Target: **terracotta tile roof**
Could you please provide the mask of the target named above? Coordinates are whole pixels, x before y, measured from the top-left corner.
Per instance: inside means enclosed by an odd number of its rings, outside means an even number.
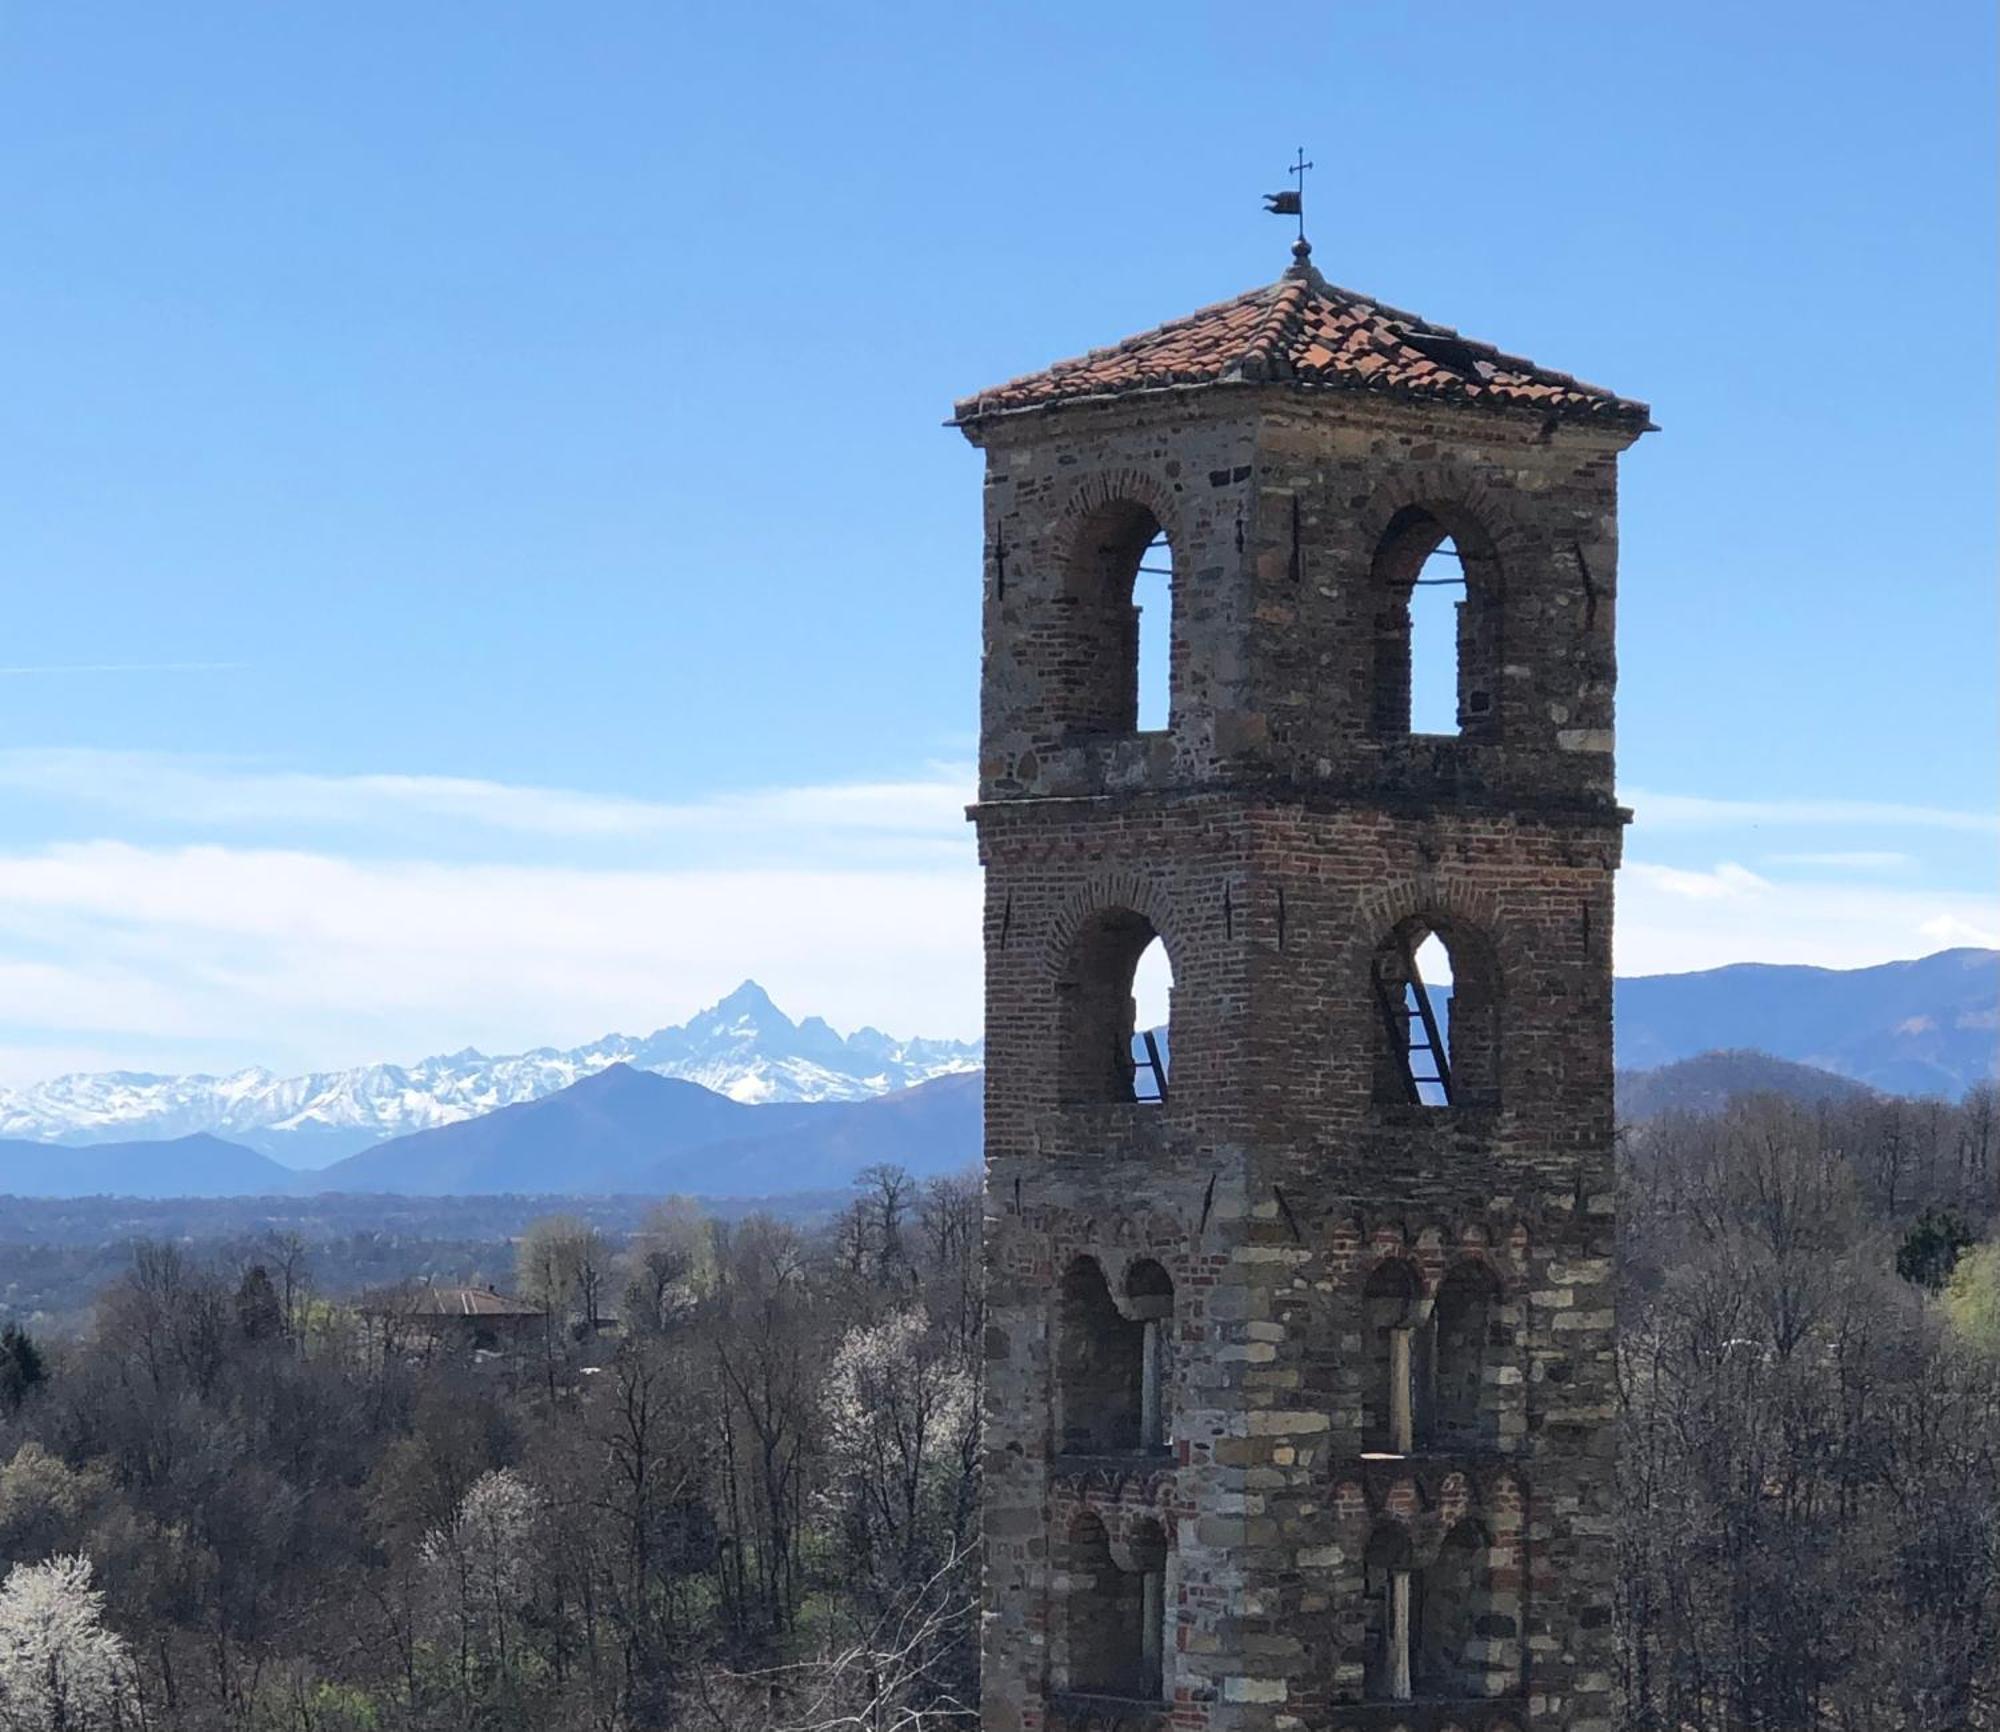
[[[1280,381],[1310,388],[1379,391],[1422,399],[1441,399],[1522,408],[1569,418],[1649,425],[1649,408],[1326,282],[1303,254],[1281,280],[1104,348],[970,396],[954,406],[959,425],[1009,413],[1166,388]]]
[[[542,1315],[541,1308],[527,1301],[501,1294],[490,1288],[425,1285],[404,1290],[375,1308],[381,1311],[409,1317],[527,1317]]]

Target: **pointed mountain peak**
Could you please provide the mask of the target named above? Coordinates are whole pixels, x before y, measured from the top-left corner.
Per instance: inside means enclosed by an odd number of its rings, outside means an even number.
[[[557,1094],[567,1093],[582,1097],[605,1093],[614,1093],[629,1086],[634,1080],[643,1076],[651,1080],[652,1073],[639,1071],[624,1061],[617,1061],[579,1077],[564,1090],[553,1091]],[[542,1096],[543,1101],[554,1097]]]
[[[757,1029],[793,1029],[794,1023],[775,1004],[764,989],[753,980],[746,980],[696,1020],[709,1019],[726,1024],[745,1023]]]

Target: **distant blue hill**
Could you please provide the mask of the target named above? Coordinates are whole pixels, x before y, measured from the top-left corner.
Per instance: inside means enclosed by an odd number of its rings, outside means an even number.
[[[689,1082],[616,1064],[541,1099],[386,1142],[293,1181],[314,1191],[429,1195],[515,1193],[636,1193],[765,1194],[845,1187],[863,1166],[892,1161],[921,1177],[961,1169],[981,1158],[983,1076],[978,1072],[956,1074],[865,1101],[746,1105]]]
[[[1887,1093],[1958,1098],[1976,1082],[1994,1078],[2000,1039],[2000,951],[1965,948],[1863,969],[1837,970],[1795,965],[1740,964],[1695,973],[1624,978],[1614,984],[1617,1062],[1622,1070],[1642,1071],[1719,1050],[1753,1050],[1834,1073]]]
[[[144,1198],[202,1198],[286,1193],[294,1188],[294,1173],[257,1152],[203,1133],[173,1139],[100,1144],[79,1148],[15,1139],[0,1139],[0,1195],[70,1198],[102,1195]]]
[[[1721,1110],[1733,1100],[1746,1095],[1777,1095],[1805,1105],[1839,1105],[1880,1098],[1876,1091],[1852,1079],[1759,1052],[1718,1050],[1650,1069],[1618,1072],[1616,1083],[1617,1115],[1622,1124],[1637,1124],[1671,1112],[1711,1113]]]

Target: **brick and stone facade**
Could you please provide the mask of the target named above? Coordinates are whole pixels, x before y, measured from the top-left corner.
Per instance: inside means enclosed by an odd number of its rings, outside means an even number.
[[[1610,1729],[1613,1466],[1611,891],[1622,832],[1612,770],[1617,455],[1646,427],[1646,410],[1326,286],[1303,255],[1277,286],[1149,337],[961,404],[958,422],[988,459],[979,838],[986,873],[988,1385],[984,1466],[984,1722],[987,1732]],[[1463,562],[1457,735],[1408,732],[1408,584],[1445,535]],[[1411,949],[1435,934],[1453,958],[1451,1104],[1413,1104],[1392,1019]],[[1156,530],[1172,549],[1171,725],[1134,732],[1132,570]],[[1174,972],[1166,1100],[1136,1100],[1128,1069],[1133,963],[1157,936]]]

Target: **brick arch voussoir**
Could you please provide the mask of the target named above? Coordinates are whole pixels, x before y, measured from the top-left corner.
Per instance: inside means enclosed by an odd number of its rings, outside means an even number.
[[[1492,1246],[1460,1243],[1450,1248],[1437,1271],[1433,1297],[1456,1272],[1467,1269],[1482,1269],[1492,1277],[1496,1289],[1503,1299],[1516,1300],[1527,1284],[1522,1274],[1494,1252]]]
[[[1477,931],[1489,945],[1503,981],[1511,972],[1507,928],[1496,899],[1487,890],[1466,884],[1449,874],[1429,873],[1388,883],[1367,894],[1357,906],[1350,945],[1363,968],[1372,960],[1378,947],[1400,924],[1413,917],[1432,916],[1455,922]]]
[[[1047,1208],[1037,1213],[1035,1237],[1044,1248],[1044,1262],[1058,1277],[1079,1259],[1087,1258],[1097,1264],[1120,1314],[1127,1315],[1123,1287],[1133,1263],[1152,1260],[1163,1265],[1178,1294],[1189,1281],[1188,1261],[1193,1238],[1188,1222],[1173,1208],[1157,1205],[1128,1212],[1102,1214],[1063,1207]]]
[[[1057,982],[1065,974],[1079,938],[1090,921],[1105,914],[1127,911],[1139,914],[1151,924],[1164,947],[1177,985],[1182,979],[1183,938],[1179,935],[1177,913],[1169,896],[1147,875],[1132,871],[1113,871],[1093,876],[1068,894],[1054,909],[1049,920],[1043,966],[1047,978]]]
[[[1360,1555],[1383,1530],[1393,1530],[1401,1535],[1413,1556],[1420,1544],[1426,1511],[1419,1493],[1409,1507],[1399,1507],[1398,1486],[1386,1489],[1349,1480],[1337,1489],[1336,1530],[1341,1534],[1343,1547]]]
[[[1129,1496],[1126,1476],[1094,1472],[1079,1483],[1064,1530],[1071,1531],[1085,1512],[1096,1519],[1104,1531],[1111,1556],[1121,1569],[1132,1568],[1133,1548],[1142,1525],[1157,1529],[1168,1552],[1174,1550],[1174,1534],[1161,1509],[1149,1501],[1136,1502]]]
[[[1434,1511],[1441,1538],[1459,1524],[1469,1520],[1479,1526],[1483,1535],[1490,1538],[1480,1483],[1476,1474],[1462,1469],[1454,1469],[1441,1475],[1434,1494]]]
[[[1349,1278],[1352,1289],[1357,1296],[1364,1295],[1370,1282],[1378,1271],[1392,1264],[1404,1265],[1414,1278],[1417,1299],[1429,1298],[1430,1284],[1425,1266],[1416,1246],[1401,1236],[1390,1242],[1379,1230],[1364,1240],[1360,1256],[1354,1262]]]
[[[1077,540],[1090,520],[1106,506],[1130,501],[1150,511],[1168,538],[1170,546],[1178,550],[1182,546],[1183,528],[1178,499],[1164,479],[1136,466],[1120,466],[1093,472],[1079,479],[1056,517],[1048,543],[1053,569],[1066,573],[1071,570],[1077,551]]]
[[[1121,1317],[1132,1320],[1134,1301],[1126,1290],[1132,1268],[1140,1262],[1153,1262],[1162,1266],[1178,1297],[1188,1285],[1185,1259],[1174,1254],[1184,1244],[1185,1232],[1174,1243],[1130,1242],[1114,1243],[1095,1253],[1106,1278],[1113,1305]]]
[[[1371,545],[1378,547],[1397,514],[1412,507],[1430,509],[1441,507],[1464,514],[1478,524],[1502,565],[1525,556],[1533,545],[1531,535],[1518,520],[1510,503],[1499,497],[1489,483],[1476,474],[1447,464],[1404,470],[1384,483],[1369,499],[1359,517]]]

